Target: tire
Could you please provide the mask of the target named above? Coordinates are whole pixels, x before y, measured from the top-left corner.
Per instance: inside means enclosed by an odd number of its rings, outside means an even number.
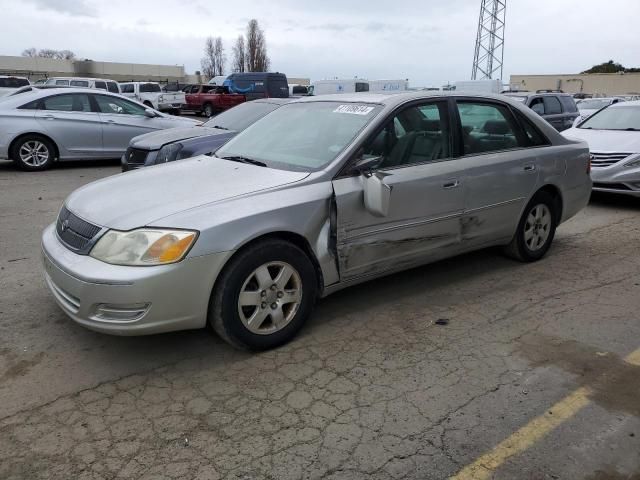
[[[505,249],[505,253],[510,257],[523,262],[531,262],[539,260],[547,253],[553,240],[558,222],[558,204],[552,195],[544,191],[538,191],[527,205],[518,224],[517,230],[509,245]]]
[[[46,138],[35,134],[30,134],[22,137],[13,145],[10,154],[12,159],[20,169],[27,171],[41,171],[50,168],[54,163],[56,156],[56,149],[54,144]]]
[[[250,246],[238,253],[221,272],[211,296],[208,317],[209,324],[220,337],[235,347],[256,351],[274,348],[291,340],[299,331],[312,312],[317,294],[317,278],[314,266],[304,251],[289,242],[274,239],[260,242]],[[282,273],[284,280],[278,280]],[[241,302],[241,292],[245,300]]]
[[[174,116],[181,116],[181,111],[180,109],[176,109],[172,112]]]
[[[209,118],[213,116],[214,114],[213,108],[211,104],[205,104],[203,108],[203,114],[207,117]]]

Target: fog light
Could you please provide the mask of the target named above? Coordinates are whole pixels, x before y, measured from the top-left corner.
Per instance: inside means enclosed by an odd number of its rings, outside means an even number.
[[[120,323],[124,323],[137,321],[145,315],[149,309],[150,305],[149,303],[140,303],[138,304],[98,304],[95,308],[95,313],[91,318],[98,321]]]

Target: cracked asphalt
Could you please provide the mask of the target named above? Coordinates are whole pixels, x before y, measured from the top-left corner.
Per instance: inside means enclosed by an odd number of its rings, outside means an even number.
[[[551,406],[579,387],[589,387],[589,404],[534,443],[496,467],[491,479],[640,479],[640,367],[623,360],[640,346],[640,200],[597,196],[583,212],[560,228],[549,256],[535,264],[520,264],[505,258],[492,248],[346,289],[320,302],[311,321],[291,344],[259,355],[236,351],[205,330],[133,338],[111,337],[87,331],[68,320],[47,292],[40,271],[40,232],[52,220],[66,195],[79,186],[118,171],[116,162],[66,166],[34,175],[15,171],[10,163],[0,163],[0,473],[1,479],[442,479],[451,477],[539,415],[552,415]]]

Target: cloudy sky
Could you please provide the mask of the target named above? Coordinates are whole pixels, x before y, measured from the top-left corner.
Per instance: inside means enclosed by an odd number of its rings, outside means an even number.
[[[449,81],[468,79],[470,75],[480,0],[327,0],[311,1],[289,0],[245,0],[241,2],[193,0],[185,2],[177,0],[0,0],[2,27],[0,31],[0,55],[18,55],[27,47],[73,50],[79,57],[93,60],[184,65],[189,74],[199,69],[204,40],[209,35],[223,37],[229,58],[234,38],[243,33],[248,19],[256,17],[265,31],[273,69],[287,74],[315,79],[338,77],[409,78],[411,86],[440,85]],[[612,58],[628,66],[640,67],[639,0],[508,0],[505,58],[505,75],[528,73],[574,73]]]

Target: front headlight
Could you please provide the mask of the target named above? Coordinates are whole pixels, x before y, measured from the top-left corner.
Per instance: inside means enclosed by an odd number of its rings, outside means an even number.
[[[126,266],[146,266],[170,264],[182,260],[193,244],[197,236],[197,232],[184,230],[172,230],[144,228],[126,232],[114,230],[108,231],[96,244],[90,252],[90,256],[107,263]]]
[[[174,161],[178,158],[178,155],[182,149],[183,145],[179,143],[174,143],[163,146],[159,151],[155,163],[158,164]]]

